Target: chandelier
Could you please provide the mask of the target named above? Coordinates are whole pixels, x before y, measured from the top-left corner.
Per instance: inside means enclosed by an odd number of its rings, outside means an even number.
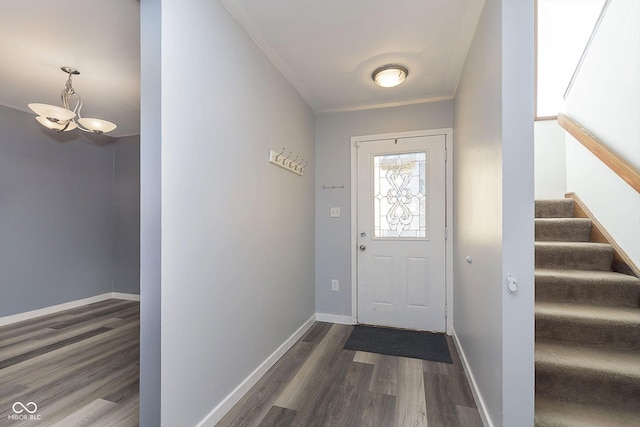
[[[113,123],[108,121],[95,118],[84,118],[80,115],[83,104],[82,99],[72,86],[72,75],[80,75],[79,71],[71,67],[64,66],[60,69],[68,75],[66,86],[61,93],[63,107],[39,103],[31,103],[27,106],[35,113],[39,115],[35,118],[38,122],[49,129],[59,132],[70,131],[77,128],[83,131],[100,134],[113,131],[117,126]],[[76,104],[70,109],[70,102]]]

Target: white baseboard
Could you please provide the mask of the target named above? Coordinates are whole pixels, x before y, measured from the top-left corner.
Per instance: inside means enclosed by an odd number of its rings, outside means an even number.
[[[118,299],[133,301],[140,301],[140,295],[138,294],[132,294],[116,292],[112,292],[111,294],[111,298]]]
[[[350,316],[339,315],[323,313],[316,313],[316,320],[321,322],[336,323],[338,324],[353,325],[356,323],[352,317]]]
[[[470,384],[471,390],[484,425],[486,427],[495,427],[488,413],[481,394],[479,390],[474,376],[469,366],[464,350],[460,344],[455,329],[452,328],[454,342],[458,351],[466,376]]]
[[[222,419],[233,407],[284,354],[310,329],[316,319],[316,315],[314,315],[301,326],[263,362],[239,385],[202,420],[196,427],[212,427]]]
[[[60,304],[13,315],[2,317],[0,319],[0,326],[3,326],[42,316],[56,313],[62,311],[105,300],[114,298],[135,301],[140,301],[140,295],[111,292],[107,293],[87,298]]]

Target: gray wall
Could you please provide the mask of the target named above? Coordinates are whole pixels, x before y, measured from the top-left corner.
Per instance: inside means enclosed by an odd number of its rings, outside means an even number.
[[[452,101],[437,102],[350,112],[332,113],[324,113],[316,115],[316,160],[317,164],[315,188],[316,192],[316,312],[348,316],[352,316],[351,261],[351,237],[350,233],[351,203],[351,167],[350,138],[357,136],[453,127]],[[329,218],[330,207],[341,207],[341,218]],[[331,279],[339,279],[340,291],[331,291]],[[345,185],[344,189],[323,190],[322,186]]]
[[[161,425],[161,267],[161,130],[160,126],[161,104],[161,2],[157,0],[142,0],[140,5],[141,25],[141,141],[140,152],[141,186],[140,211],[141,220],[140,229],[140,289],[141,293],[140,312],[141,319],[140,336],[140,427],[157,427]]]
[[[113,236],[114,242],[113,291],[132,294],[140,294],[140,140],[140,136],[131,136],[118,140],[113,146],[114,161],[113,166]]]
[[[491,424],[497,426],[533,426],[533,289],[533,179],[533,16],[532,3],[509,0],[487,0],[467,58],[454,103],[454,312],[453,327]],[[518,277],[520,288],[516,294],[507,294],[505,276],[512,273]],[[466,255],[472,257],[472,264],[465,261]]]
[[[0,106],[0,276],[2,296],[0,300],[0,316],[6,316],[114,291],[114,230],[113,211],[114,155],[117,145],[107,138],[88,138],[78,132],[59,134],[49,132],[36,122],[33,115]],[[118,241],[123,245],[135,244],[122,234]],[[128,292],[137,293],[134,282],[126,287]],[[135,146],[137,137],[125,139]],[[136,260],[124,260],[127,267]]]
[[[502,242],[501,197],[502,193],[501,136],[501,24],[499,2],[486,1],[476,34],[469,52],[456,96],[454,112],[454,307],[453,329],[466,356],[486,409],[495,426],[501,425],[502,399],[502,286]],[[471,256],[474,261],[470,264],[465,262],[465,256]]]
[[[194,0],[187,3],[163,2],[161,17],[161,121],[161,281],[155,275],[157,264],[143,260],[143,276],[148,267],[152,281],[143,281],[143,302],[149,291],[157,301],[156,290],[146,286],[161,286],[161,404],[162,426],[197,425],[314,313],[314,114],[218,1]],[[311,161],[303,177],[268,163],[269,150],[284,147]],[[157,238],[159,230],[152,228],[158,212],[154,217],[143,216],[143,250],[158,251],[144,245]],[[153,153],[157,152],[160,139],[148,140],[146,134],[143,143],[143,168],[159,169],[144,144],[154,144]],[[147,88],[143,81],[143,104],[157,112],[157,107],[146,102]],[[148,189],[146,183],[147,171],[143,171],[143,195]],[[148,387],[149,376],[142,375],[142,388]],[[151,126],[145,122],[142,135]],[[144,220],[153,222],[148,230]]]

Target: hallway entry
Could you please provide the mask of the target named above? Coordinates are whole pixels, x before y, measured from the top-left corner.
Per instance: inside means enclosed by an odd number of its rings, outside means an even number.
[[[357,323],[440,332],[444,332],[446,327],[446,187],[447,134],[439,134],[362,139],[356,142],[356,209],[357,319]]]

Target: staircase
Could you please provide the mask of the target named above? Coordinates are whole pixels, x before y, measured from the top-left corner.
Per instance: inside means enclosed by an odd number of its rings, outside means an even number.
[[[611,271],[613,248],[607,244],[590,242],[591,219],[573,218],[574,203],[572,199],[535,201],[535,279],[536,293],[535,314],[536,322],[535,365],[536,396],[535,427],[592,427],[640,426],[640,279]]]

